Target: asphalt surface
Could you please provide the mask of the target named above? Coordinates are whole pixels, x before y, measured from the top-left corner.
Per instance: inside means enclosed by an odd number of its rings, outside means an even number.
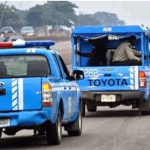
[[[115,109],[110,109],[107,107],[99,107],[97,112],[92,113],[86,112],[86,117],[83,118],[83,134],[79,137],[69,137],[65,131],[63,131],[63,136],[61,145],[55,146],[48,146],[46,143],[46,136],[37,137],[33,137],[33,130],[24,130],[19,132],[14,136],[7,136],[3,134],[0,143],[0,149],[6,149],[15,150],[19,149],[26,150],[30,149],[33,150],[50,150],[48,149],[55,150],[84,150],[134,150],[132,149],[139,150],[147,150],[150,148],[150,144],[149,140],[150,136],[150,116],[141,116],[138,110],[133,110],[129,107],[121,106]]]
[[[51,49],[56,51],[59,52],[65,62],[66,65],[70,65],[71,63],[71,42],[69,41],[65,42],[60,42],[55,44],[55,46],[51,47]]]
[[[83,119],[83,132],[81,136],[77,137],[69,137],[63,129],[63,136],[61,145],[55,146],[48,146],[46,143],[46,136],[37,137],[33,137],[33,130],[23,130],[19,132],[14,136],[7,136],[4,134],[2,134],[2,138],[0,141],[0,149],[4,150],[5,149],[15,150],[19,149],[24,150],[30,150],[28,149],[35,150],[60,150],[58,149],[65,150],[150,150],[150,116],[142,116],[138,110],[133,110],[129,107],[120,106],[116,108],[111,109],[107,107],[98,107],[97,112],[92,113],[86,112],[86,116]],[[68,58],[70,54],[70,48],[66,46],[67,42],[65,44],[61,43],[62,47],[67,49],[60,49],[58,50],[67,63],[69,63]]]

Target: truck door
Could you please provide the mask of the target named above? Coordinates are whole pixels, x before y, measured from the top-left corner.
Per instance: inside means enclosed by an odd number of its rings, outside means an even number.
[[[56,63],[60,78],[61,91],[62,101],[63,99],[64,113],[63,120],[66,121],[68,121],[70,116],[69,117],[69,113],[68,98],[68,94],[69,92],[68,91],[67,80],[65,79],[61,68],[62,68],[60,64],[59,57],[58,58],[57,54],[53,54],[53,57]]]
[[[64,75],[64,79],[62,80],[64,80],[66,93],[67,95],[66,94],[68,101],[68,106],[69,118],[71,118],[74,114],[76,110],[77,100],[76,101],[77,97],[76,92],[76,88],[73,83],[74,82],[70,80],[70,75],[68,70],[62,58],[59,56],[60,61],[63,71]]]

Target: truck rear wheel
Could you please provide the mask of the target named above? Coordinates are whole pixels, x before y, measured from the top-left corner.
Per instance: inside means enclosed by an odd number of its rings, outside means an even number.
[[[149,115],[150,113],[150,111],[141,111],[141,114],[144,115]]]
[[[74,122],[69,125],[71,129],[72,130],[69,130],[67,131],[69,136],[80,136],[82,132],[82,105],[80,102],[79,107],[79,111],[78,116],[75,122]]]
[[[96,112],[97,106],[91,105],[88,104],[87,107],[88,112]]]
[[[59,145],[61,143],[62,137],[62,126],[61,115],[61,111],[59,110],[57,117],[56,123],[49,126],[49,128],[47,128],[46,132],[47,144],[50,145]]]
[[[139,101],[139,109],[142,115],[150,115],[150,98],[149,96],[148,101],[144,101],[144,100]]]

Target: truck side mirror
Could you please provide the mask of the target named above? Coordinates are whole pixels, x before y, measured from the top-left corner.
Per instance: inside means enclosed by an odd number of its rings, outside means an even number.
[[[74,70],[71,75],[72,79],[73,77],[75,81],[76,80],[84,79],[84,72],[81,70]]]

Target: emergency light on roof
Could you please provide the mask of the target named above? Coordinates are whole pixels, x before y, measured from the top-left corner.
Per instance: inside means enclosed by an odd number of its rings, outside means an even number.
[[[103,30],[105,32],[111,32],[112,30],[112,28],[110,27],[104,27]]]
[[[49,47],[55,44],[55,42],[50,40],[44,41],[30,41],[16,40],[18,41],[8,42],[0,42],[0,48],[20,48],[35,47]]]

